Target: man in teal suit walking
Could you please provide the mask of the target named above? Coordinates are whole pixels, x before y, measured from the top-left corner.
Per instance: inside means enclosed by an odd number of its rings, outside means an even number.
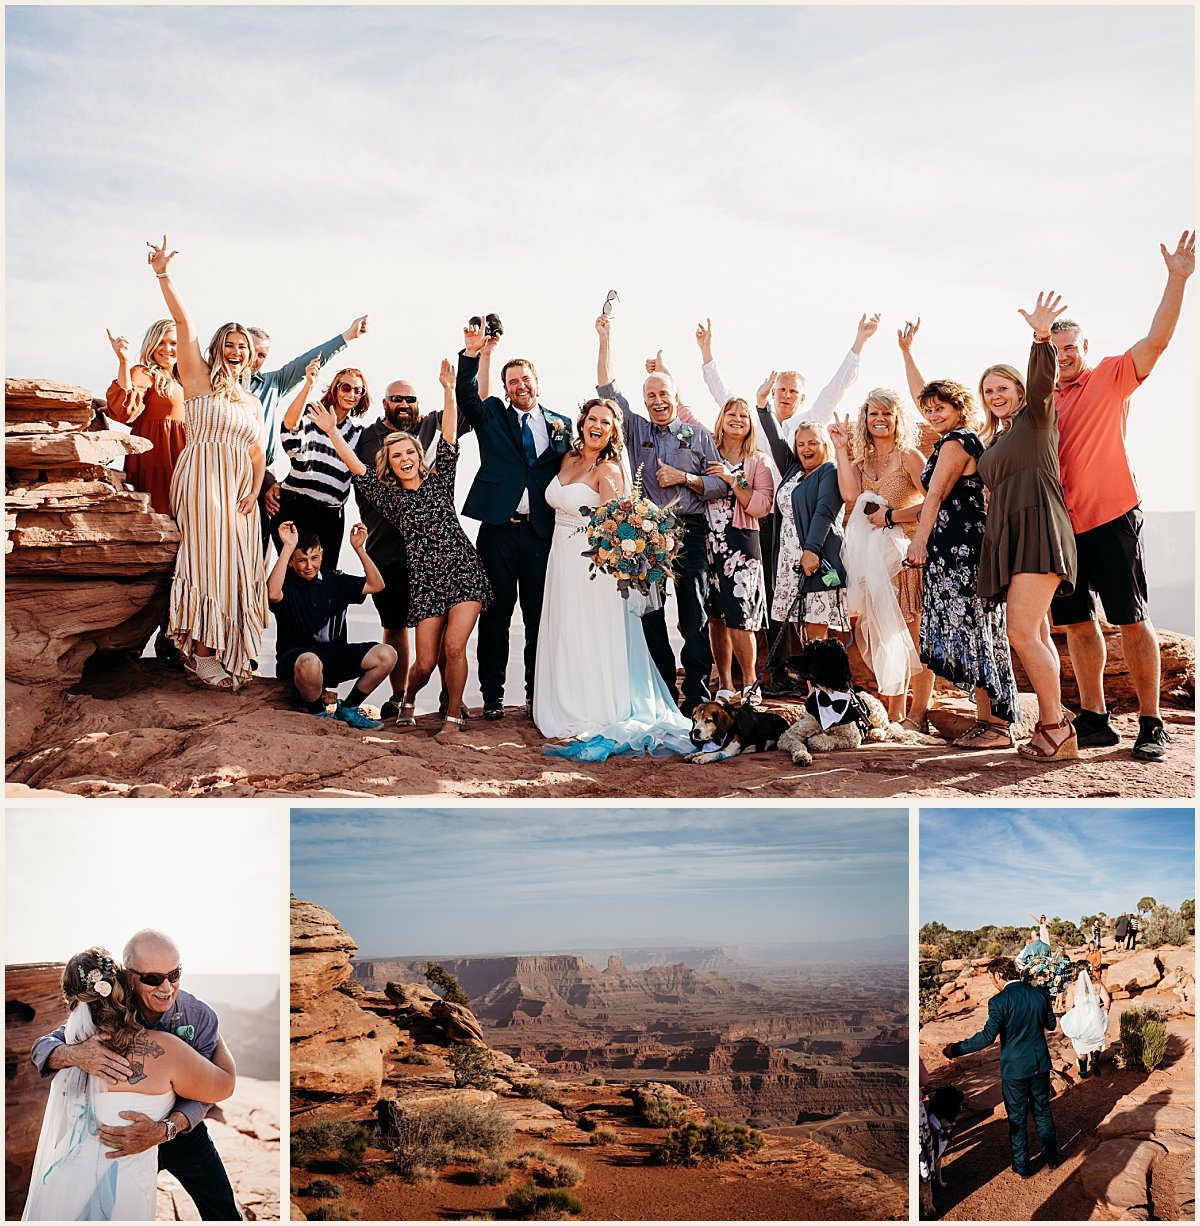
[[[988,1022],[979,1033],[961,1042],[946,1045],[942,1053],[950,1059],[989,1047],[998,1037],[1001,1041],[1000,1066],[1002,1092],[1009,1123],[1013,1170],[1024,1179],[1031,1175],[1026,1126],[1027,1115],[1031,1112],[1047,1166],[1053,1168],[1060,1164],[1055,1129],[1050,1110],[1051,1085],[1050,1078],[1051,1063],[1045,1033],[1057,1027],[1048,990],[1023,983],[1013,959],[1002,957],[993,959],[986,968],[998,990],[988,1004]]]

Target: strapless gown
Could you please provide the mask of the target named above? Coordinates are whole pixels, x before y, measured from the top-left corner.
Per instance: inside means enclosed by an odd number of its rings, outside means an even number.
[[[535,666],[533,720],[544,736],[566,740],[566,744],[545,746],[543,753],[586,761],[601,761],[614,754],[649,755],[690,752],[690,722],[681,715],[652,663],[638,619],[610,576],[600,574],[590,579],[585,528],[590,510],[600,505],[600,495],[583,483],[562,484],[556,475],[544,495],[555,512],[555,526],[548,563]]]
[[[59,1136],[41,1136],[22,1221],[154,1221],[157,1207],[157,1147],[128,1157],[108,1159],[99,1137],[100,1125],[125,1126],[130,1122],[119,1117],[122,1111],[137,1111],[159,1121],[172,1110],[177,1097],[171,1091],[157,1095],[100,1091],[94,1089],[71,1107],[75,1117],[65,1116],[66,1130]]]

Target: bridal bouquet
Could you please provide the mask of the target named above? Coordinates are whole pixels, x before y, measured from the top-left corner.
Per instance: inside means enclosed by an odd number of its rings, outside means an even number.
[[[597,509],[581,508],[581,514],[591,516],[585,528],[590,546],[582,554],[591,561],[589,578],[593,580],[598,572],[614,576],[623,597],[628,598],[631,589],[651,598],[660,597],[681,545],[677,519],[670,505],[663,509],[645,496],[642,486],[642,469],[639,465],[630,494],[603,502]]]

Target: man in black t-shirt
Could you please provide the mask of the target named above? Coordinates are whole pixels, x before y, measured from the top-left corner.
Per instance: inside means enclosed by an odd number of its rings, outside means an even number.
[[[315,533],[300,534],[289,520],[279,526],[282,550],[268,578],[268,599],[277,620],[276,676],[291,681],[301,705],[312,715],[338,719],[357,729],[377,729],[383,725],[361,711],[361,703],[385,680],[396,662],[395,648],[381,643],[346,643],[346,612],[350,603],[361,603],[367,595],[382,590],[385,582],[366,550],[367,529],[360,523],[351,530],[350,543],[363,565],[365,578],[348,575],[335,569],[322,576],[323,550]],[[325,710],[324,688],[357,677],[357,682],[344,701],[340,697],[332,714]]]

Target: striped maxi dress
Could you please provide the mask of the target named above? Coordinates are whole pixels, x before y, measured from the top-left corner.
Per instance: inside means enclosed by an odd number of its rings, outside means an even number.
[[[195,640],[212,647],[223,667],[240,683],[248,680],[267,625],[266,573],[256,506],[248,516],[238,512],[237,501],[250,494],[253,478],[250,447],[262,440],[262,415],[256,398],[235,402],[224,396],[205,395],[185,402],[188,441],[177,461],[171,484],[171,509],[182,535],[170,595],[168,637],[190,658]]]

